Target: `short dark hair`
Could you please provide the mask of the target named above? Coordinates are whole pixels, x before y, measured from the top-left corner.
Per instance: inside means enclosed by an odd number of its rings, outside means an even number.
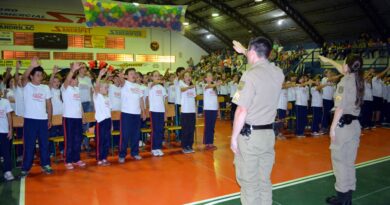
[[[137,72],[136,71],[136,69],[134,68],[127,68],[125,72],[125,76],[126,75],[131,71]]]
[[[178,67],[176,70],[176,75],[177,75],[182,71],[186,69],[183,67]]]
[[[272,50],[273,46],[272,42],[268,39],[264,37],[257,37],[251,40],[250,39],[248,51],[253,49],[256,53],[258,57],[267,58],[268,58]]]
[[[36,74],[34,73],[41,72],[43,75],[44,71],[43,68],[40,66],[36,66],[38,67],[34,67],[30,73],[30,76],[34,76]]]

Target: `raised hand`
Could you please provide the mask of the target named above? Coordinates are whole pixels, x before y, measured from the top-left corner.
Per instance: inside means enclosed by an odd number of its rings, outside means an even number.
[[[18,72],[21,66],[21,61],[19,60],[17,61],[16,62],[16,72]]]
[[[234,48],[236,52],[243,54],[245,54],[247,50],[240,42],[233,40],[233,48]]]
[[[59,68],[56,64],[53,68],[53,72],[52,70],[53,73],[52,74],[54,75],[58,73],[59,72]]]
[[[77,62],[73,63],[71,65],[71,70],[74,72],[80,69],[81,67],[81,63]]]
[[[319,55],[319,58],[322,62],[327,63],[329,62],[329,59],[323,56]]]
[[[35,57],[32,58],[31,63],[30,62],[31,67],[36,67],[40,66],[39,59],[39,58],[35,56]]]
[[[99,76],[102,77],[107,71],[107,69],[105,68],[103,69],[101,69],[99,73]]]

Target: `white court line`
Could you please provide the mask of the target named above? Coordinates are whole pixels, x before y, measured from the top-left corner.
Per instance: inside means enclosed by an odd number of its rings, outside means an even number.
[[[355,201],[366,197],[371,195],[385,190],[390,189],[390,186],[386,186],[386,187],[370,192],[359,197],[351,199],[353,200],[351,201]]]
[[[277,190],[278,189],[303,183],[322,178],[333,175],[333,174],[332,170],[300,178],[280,183],[276,184],[273,186],[273,190]],[[206,205],[213,205],[218,203],[227,201],[240,198],[240,192],[235,192],[237,193],[234,193],[222,196],[204,200],[185,204],[188,205],[194,205],[202,203],[206,203]],[[360,168],[368,166],[386,161],[390,160],[390,156],[386,156],[380,158],[360,163],[356,165],[356,168]],[[209,203],[206,202],[211,202]]]
[[[25,205],[25,178],[27,177],[22,177],[20,183],[20,188],[19,201],[19,205]]]

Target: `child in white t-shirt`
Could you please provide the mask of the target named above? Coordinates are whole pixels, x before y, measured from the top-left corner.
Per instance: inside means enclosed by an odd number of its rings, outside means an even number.
[[[63,115],[63,104],[62,100],[60,86],[61,88],[61,81],[60,76],[56,75],[58,72],[58,68],[56,65],[53,69],[49,83],[49,87],[51,92],[52,97],[51,99],[53,110],[53,115]],[[49,135],[50,139],[52,137],[63,136],[64,134],[62,125],[55,125],[57,126],[52,126],[49,130]],[[54,156],[55,146],[53,142],[49,140],[49,144],[50,156]],[[64,142],[60,142],[59,145],[60,152],[63,153]]]
[[[97,123],[95,127],[96,145],[96,158],[98,166],[107,166],[111,164],[107,160],[108,155],[111,136],[111,111],[110,100],[108,96],[108,84],[100,81],[105,73],[106,73],[106,69],[102,69],[99,74],[98,78],[97,78],[94,90],[93,99],[95,111],[95,118]]]
[[[296,88],[295,92],[296,98],[295,104],[296,110],[296,134],[298,138],[300,138],[305,137],[304,133],[307,122],[308,107],[309,93],[309,89],[308,85],[312,82],[307,82],[306,80],[306,76],[301,76],[299,79],[299,83]]]
[[[66,78],[61,88],[63,103],[63,122],[65,149],[64,147],[65,165],[66,169],[70,170],[74,169],[74,166],[85,167],[86,163],[80,160],[81,143],[83,138],[82,134],[83,130],[82,125],[83,125],[82,116],[83,112],[81,103],[80,90],[78,86],[78,79],[77,72],[81,67],[79,63],[73,63],[71,69]]]
[[[322,91],[323,85],[321,85],[320,77],[319,76],[314,78],[314,83],[312,87],[310,88],[311,90],[311,105],[313,114],[312,121],[312,125],[311,127],[313,136],[318,136],[322,134],[324,134],[320,132],[320,126],[322,118],[323,110],[323,106]]]
[[[204,86],[203,85],[204,92],[203,90],[204,100],[204,116],[205,120],[204,135],[203,144],[205,144],[205,149],[208,150],[214,150],[218,148],[214,145],[215,126],[216,122],[219,108],[217,91],[216,89],[220,84],[220,82],[214,83],[214,78],[213,73],[209,72],[206,74],[205,81],[206,82]]]
[[[181,121],[182,129],[181,138],[182,142],[181,143],[184,154],[195,153],[192,147],[194,142],[194,138],[196,115],[196,110],[195,99],[196,95],[195,86],[191,80],[191,72],[185,72],[184,74],[183,81],[179,81],[180,88],[181,94]]]
[[[2,98],[3,93],[0,89],[0,153],[4,160],[3,163],[3,171],[5,180],[10,181],[14,179],[14,177],[11,171],[12,170],[11,161],[11,145],[13,132],[12,123],[12,119],[11,112],[13,111],[11,107],[10,102],[6,99]]]
[[[164,135],[165,114],[165,110],[167,94],[165,88],[161,84],[161,74],[157,71],[153,71],[151,76],[152,82],[148,85],[149,94],[148,98],[151,123],[152,130],[151,139],[151,147],[153,156],[163,156],[164,154],[162,151],[162,143]]]

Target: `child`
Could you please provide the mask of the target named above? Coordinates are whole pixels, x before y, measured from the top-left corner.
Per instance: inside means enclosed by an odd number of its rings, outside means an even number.
[[[58,73],[58,68],[56,65],[53,69],[49,83],[49,87],[51,92],[52,97],[51,100],[53,108],[53,115],[63,115],[63,103],[61,97],[61,92],[60,88],[61,84],[61,81],[58,76],[55,75]],[[52,137],[63,136],[63,126],[59,125],[55,126],[52,126],[49,130],[49,137]],[[50,156],[54,156],[54,150],[55,148],[52,141],[49,141],[49,144]],[[60,152],[63,153],[63,145],[62,141],[59,145],[60,149]]]
[[[143,120],[147,120],[146,119],[145,107],[143,97],[143,92],[140,86],[136,82],[136,70],[133,68],[127,68],[124,74],[122,71],[119,75],[121,90],[121,113],[120,132],[121,130],[120,140],[119,163],[124,163],[127,152],[127,148],[129,139],[130,139],[131,155],[135,160],[141,160],[142,158],[139,154],[140,127],[141,125],[141,114]],[[127,80],[124,79],[124,75],[127,75]]]
[[[204,85],[204,77],[202,74],[196,82],[196,95],[199,96],[203,95],[204,91],[203,89]],[[199,117],[201,117],[203,112],[204,102],[204,100],[202,99],[198,101],[198,108],[197,113]]]
[[[204,115],[205,119],[204,138],[203,142],[205,145],[205,149],[208,150],[214,150],[218,148],[213,144],[214,142],[214,137],[216,120],[217,118],[219,105],[218,104],[218,98],[216,90],[217,86],[219,86],[219,83],[214,84],[213,81],[213,74],[210,72],[208,72],[205,79],[206,83],[203,88],[204,90]]]
[[[286,82],[288,86],[287,89],[288,99],[288,103],[292,104],[291,105],[291,111],[290,109],[288,114],[290,118],[296,115],[295,111],[296,111],[295,105],[296,101],[296,85],[297,77],[295,73],[290,73],[288,76],[288,81]],[[289,120],[288,126],[290,130],[291,128],[292,130],[292,120]]]
[[[50,159],[48,145],[48,130],[51,126],[52,112],[51,95],[49,87],[46,85],[41,84],[43,77],[43,68],[39,65],[37,57],[31,60],[31,65],[24,73],[22,82],[24,98],[24,138],[23,136],[24,144],[23,162],[21,170],[21,177],[26,177],[31,169],[33,163],[35,147],[37,138],[38,138],[42,171],[47,174],[52,174],[53,171],[50,165]]]
[[[3,167],[4,177],[6,181],[10,181],[14,179],[14,177],[11,171],[11,142],[13,133],[11,112],[13,111],[11,107],[10,102],[6,99],[2,98],[3,93],[0,89],[0,146],[0,153],[4,160],[3,165]]]
[[[298,85],[295,90],[296,98],[295,106],[296,108],[296,134],[298,138],[303,138],[305,137],[304,133],[307,122],[307,118],[309,94],[309,89],[307,85],[310,83],[305,81],[306,76],[301,76],[298,80]]]
[[[184,74],[183,81],[179,82],[180,86],[181,96],[181,120],[182,126],[181,141],[182,150],[184,154],[195,153],[192,147],[194,142],[195,123],[196,117],[195,99],[196,95],[195,86],[191,81],[191,73],[187,71]]]
[[[111,135],[111,110],[109,97],[107,96],[108,92],[108,84],[100,82],[102,77],[106,73],[106,69],[102,69],[99,74],[98,78],[97,78],[94,90],[93,99],[95,110],[95,118],[97,123],[95,127],[96,139],[96,158],[98,162],[98,166],[108,166],[111,164],[107,160]]]
[[[323,103],[322,95],[321,91],[323,87],[321,84],[319,75],[314,78],[314,86],[311,87],[311,94],[312,98],[311,103],[313,113],[312,122],[312,136],[318,136],[322,134],[324,134],[320,132],[320,126],[322,117]]]
[[[175,88],[174,84],[175,76],[174,74],[170,74],[169,77],[169,82],[166,82],[165,85],[168,95],[168,104],[175,104]]]
[[[83,138],[82,131],[83,122],[82,117],[82,107],[80,95],[80,90],[78,86],[78,82],[77,71],[81,68],[81,64],[77,63],[72,63],[71,69],[66,78],[61,88],[63,100],[63,118],[64,140],[65,147],[64,151],[65,161],[65,165],[66,169],[70,170],[74,169],[74,166],[85,167],[86,163],[80,160],[81,143]]]
[[[373,123],[372,119],[373,113],[373,97],[371,80],[372,78],[372,74],[369,72],[365,72],[364,78],[365,82],[364,86],[365,90],[364,89],[364,94],[363,98],[364,102],[361,109],[361,124],[362,128],[366,130],[371,128],[372,126],[373,128]]]
[[[282,88],[279,99],[277,111],[277,120],[275,124],[276,136],[277,139],[286,139],[283,135],[281,131],[282,130],[284,126],[284,122],[286,117],[287,108],[288,104],[288,98],[287,83],[283,83]]]
[[[231,110],[231,117],[230,115],[232,123],[234,122],[234,117],[237,106],[236,104],[232,102],[232,100],[237,90],[237,88],[240,78],[239,80],[239,76],[240,75],[237,74],[233,75],[233,79],[232,80],[229,84],[230,90],[230,94]]]
[[[164,129],[165,109],[167,94],[165,88],[161,85],[160,74],[158,71],[153,71],[151,78],[153,82],[149,83],[149,97],[148,97],[150,108],[150,114],[152,131],[151,138],[152,156],[163,156],[164,154],[162,151],[162,143],[164,135]]]
[[[113,79],[113,83],[110,83],[109,85],[109,89],[108,94],[110,102],[111,110],[114,111],[120,111],[121,109],[121,93],[120,80],[117,74],[114,74]],[[112,122],[113,130],[118,130],[120,129],[120,125],[119,120],[113,120]],[[114,138],[117,139],[119,138]]]

